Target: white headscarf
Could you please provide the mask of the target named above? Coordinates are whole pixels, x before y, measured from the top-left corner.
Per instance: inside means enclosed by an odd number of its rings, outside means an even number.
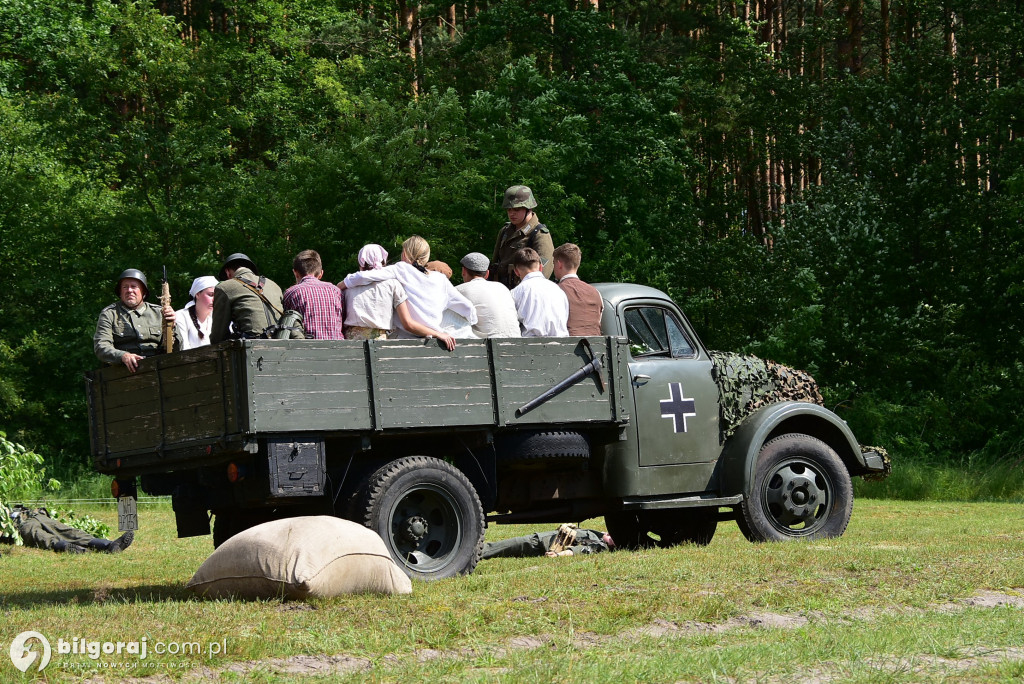
[[[387,261],[388,255],[387,251],[379,245],[375,244],[367,244],[358,252],[358,259],[361,269],[365,270],[370,269],[375,270],[383,268]]]
[[[197,294],[202,291],[209,288],[214,287],[218,284],[218,280],[213,276],[202,276],[194,279],[189,292],[191,300],[185,307],[194,305],[194,300]]]

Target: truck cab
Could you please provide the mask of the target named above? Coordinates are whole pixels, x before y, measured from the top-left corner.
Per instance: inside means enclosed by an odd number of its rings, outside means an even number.
[[[602,321],[603,333],[626,337],[635,417],[628,429],[632,448],[616,450],[606,461],[608,493],[621,497],[622,510],[605,513],[608,528],[630,545],[685,541],[709,543],[718,520],[736,519],[745,535],[753,541],[834,536],[845,530],[852,506],[851,476],[885,471],[883,452],[861,449],[844,421],[820,405],[820,395],[798,385],[787,401],[775,401],[754,410],[754,387],[740,387],[748,404],[741,416],[723,414],[723,404],[727,402],[729,363],[756,364],[759,360],[707,351],[681,309],[661,291],[640,285],[596,284],[605,304]],[[779,464],[770,463],[774,457],[760,458],[763,447],[774,441],[771,452],[781,449],[787,454]]]

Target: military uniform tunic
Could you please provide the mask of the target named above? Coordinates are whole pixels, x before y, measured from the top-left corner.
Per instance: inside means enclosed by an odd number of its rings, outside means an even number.
[[[135,309],[130,309],[120,300],[103,308],[99,316],[94,337],[94,352],[100,361],[107,364],[118,364],[127,352],[147,357],[160,353],[163,349],[163,316],[161,306],[152,303],[144,302]],[[175,332],[174,349],[180,349],[180,339]]]
[[[515,253],[522,248],[529,247],[537,251],[542,261],[542,271],[545,278],[550,278],[553,271],[553,242],[548,228],[539,222],[538,218],[534,212],[525,225],[519,230],[509,222],[502,227],[497,239],[491,265],[490,279],[500,282],[511,289],[519,283],[519,279],[515,274],[513,265]]]
[[[237,279],[241,278],[257,287],[261,278],[246,267],[240,267],[234,273],[234,278],[218,283],[214,292],[213,320],[210,335],[211,343],[215,344],[230,337],[232,323],[236,333],[260,335],[267,328],[277,323],[283,308],[283,294],[281,288],[273,281],[267,278],[263,280],[262,293],[271,306],[267,306],[260,297]]]

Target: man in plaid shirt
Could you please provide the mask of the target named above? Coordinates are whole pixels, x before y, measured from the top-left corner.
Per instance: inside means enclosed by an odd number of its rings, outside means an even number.
[[[339,288],[331,282],[322,282],[323,271],[321,257],[315,250],[304,250],[297,255],[293,261],[293,273],[297,282],[284,293],[283,302],[285,309],[293,309],[303,315],[303,325],[307,339],[345,339],[342,331],[343,319],[343,297]]]

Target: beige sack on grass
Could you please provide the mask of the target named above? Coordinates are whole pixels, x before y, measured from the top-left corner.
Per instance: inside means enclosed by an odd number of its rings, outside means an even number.
[[[297,599],[334,596],[353,593],[409,594],[412,590],[410,579],[391,559],[381,538],[374,532],[359,524],[331,516],[312,516],[283,519],[262,524],[235,535],[221,545],[200,567],[187,585],[195,594],[212,598],[238,597],[243,598],[262,598],[283,597]]]

